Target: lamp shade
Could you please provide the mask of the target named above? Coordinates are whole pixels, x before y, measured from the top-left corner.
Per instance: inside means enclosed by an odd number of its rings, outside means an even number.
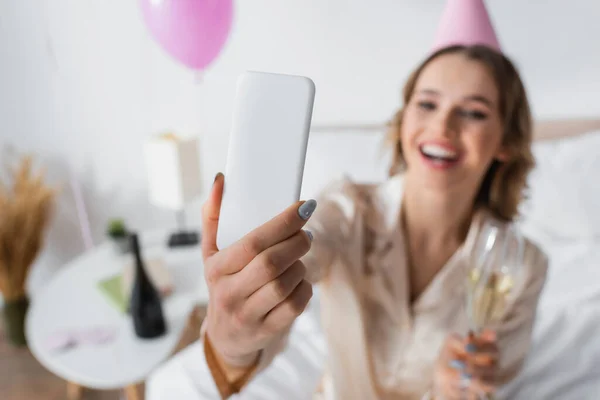
[[[198,142],[197,138],[178,138],[171,134],[155,136],[146,142],[144,151],[148,177],[149,193],[150,202],[155,206],[174,210],[182,210],[185,205],[201,194],[202,190],[199,165]]]

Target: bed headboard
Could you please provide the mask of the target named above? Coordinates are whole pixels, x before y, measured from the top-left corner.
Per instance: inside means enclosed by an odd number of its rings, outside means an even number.
[[[572,119],[547,119],[534,122],[534,141],[550,140],[559,138],[577,136],[591,131],[600,130],[600,119],[594,118],[574,118]],[[381,132],[386,130],[386,124],[333,124],[329,125],[325,124],[318,124],[311,127],[311,132],[343,133],[360,132],[364,133],[369,132]]]
[[[534,126],[534,140],[540,141],[545,140],[559,139],[560,138],[578,136],[590,132],[600,130],[600,119],[590,118],[586,119],[580,118],[582,119],[569,119],[543,120],[537,121]]]
[[[380,181],[387,177],[391,158],[390,147],[386,146],[384,140],[387,129],[385,124],[338,124],[334,125],[314,124],[311,129],[303,182],[302,197],[315,196],[326,184],[342,175],[346,175],[359,181]],[[594,131],[600,131],[600,119],[566,119],[562,120],[540,120],[535,127],[535,140],[539,142],[550,142],[555,139],[578,136],[584,133]]]

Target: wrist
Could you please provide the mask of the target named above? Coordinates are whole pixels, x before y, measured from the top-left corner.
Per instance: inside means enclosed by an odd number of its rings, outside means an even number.
[[[213,346],[209,337],[205,333],[204,338],[204,351],[207,364],[222,399],[229,398],[232,394],[239,393],[254,374],[258,365],[258,357],[255,363],[244,367],[233,367],[224,362]]]
[[[212,349],[216,360],[222,369],[234,373],[237,371],[245,371],[256,364],[260,353],[260,351],[255,351],[247,353],[235,353],[229,352],[221,347],[220,343],[213,340],[213,336],[208,332],[205,333],[205,341],[207,341]]]
[[[219,362],[226,368],[232,370],[246,370],[257,363],[261,351],[255,351],[250,353],[236,354],[232,355],[215,349],[215,352]]]

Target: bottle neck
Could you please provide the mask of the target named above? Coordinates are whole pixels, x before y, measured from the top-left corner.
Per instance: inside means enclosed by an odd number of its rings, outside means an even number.
[[[143,264],[143,260],[141,254],[141,249],[139,244],[139,240],[137,234],[132,234],[130,240],[131,238],[131,249],[134,256],[134,261],[135,265],[136,273],[141,275],[145,279],[145,272]]]

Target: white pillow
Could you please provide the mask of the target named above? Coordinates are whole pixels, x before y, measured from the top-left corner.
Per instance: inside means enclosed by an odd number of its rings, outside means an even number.
[[[537,165],[529,177],[530,197],[523,205],[524,225],[549,237],[568,240],[589,239],[600,235],[600,180],[597,176],[600,172],[600,131],[595,131],[579,136],[534,143],[534,153]]]
[[[345,176],[360,182],[380,182],[386,178],[390,162],[390,156],[391,152],[384,142],[385,136],[384,132],[361,131],[311,132],[308,146],[301,193],[303,199],[314,197],[330,182]]]

